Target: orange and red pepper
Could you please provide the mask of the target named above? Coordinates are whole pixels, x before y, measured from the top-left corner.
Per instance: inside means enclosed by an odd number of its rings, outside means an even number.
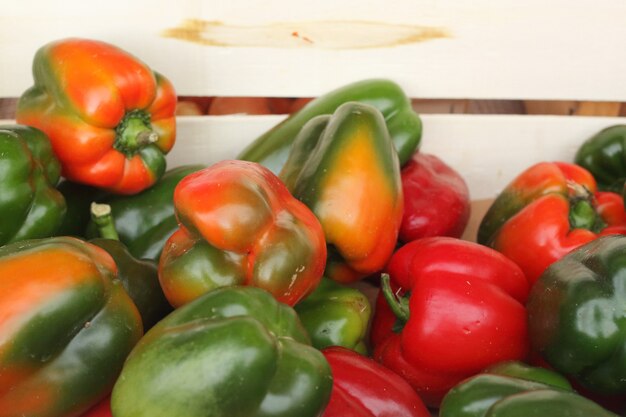
[[[293,305],[314,290],[321,280],[326,260],[326,247],[322,228],[318,220],[306,206],[292,196],[282,182],[268,169],[256,163],[234,160],[221,162],[185,177],[176,187],[174,193],[174,206],[180,227],[166,243],[160,259],[159,278],[166,296],[172,305],[180,306],[215,288],[232,285],[253,285],[269,291],[280,301]]]
[[[603,234],[626,234],[626,216],[621,196],[610,192],[597,192],[596,182],[589,171],[577,165],[563,162],[541,162],[530,167],[513,180],[497,197],[482,220],[478,232],[478,242],[494,248],[517,263],[522,268],[531,284],[535,282],[548,266],[568,253]]]
[[[103,188],[122,194],[133,194],[149,187],[162,175],[166,168],[165,155],[173,146],[175,139],[175,118],[176,96],[172,84],[164,77],[130,54],[110,44],[93,40],[70,38],[46,44],[37,51],[33,64],[34,86],[25,91],[19,100],[16,116],[17,122],[39,128],[49,136],[55,153],[61,163],[63,176],[73,181]]]

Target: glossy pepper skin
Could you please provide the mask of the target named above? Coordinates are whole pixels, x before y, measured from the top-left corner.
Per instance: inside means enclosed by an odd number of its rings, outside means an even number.
[[[626,339],[624,335],[624,314],[626,303],[624,297],[624,266],[626,262],[626,237],[614,235],[599,238],[577,249],[550,266],[533,287],[527,304],[531,346],[555,369],[572,378],[588,391],[608,395],[626,393],[626,361],[621,353],[626,347]]]
[[[578,149],[575,156],[575,163],[587,169],[594,177],[600,190],[621,193],[624,187],[626,180],[626,125],[614,125],[604,129],[585,141]]]
[[[117,269],[113,260],[104,250],[78,239],[67,237],[55,237],[13,243],[0,248],[0,367],[0,417],[41,417],[78,416],[105,396],[111,389],[122,368],[124,360],[143,333],[141,319],[135,306],[116,277]]]
[[[65,215],[66,207],[65,199],[55,188],[60,176],[60,165],[53,153],[49,140],[44,133],[37,129],[19,125],[5,125],[0,128],[0,245],[27,239],[50,237],[59,229]]]
[[[294,306],[303,325],[311,337],[313,346],[318,349],[322,349],[332,346],[340,346],[364,354],[368,353],[365,340],[371,316],[371,305],[366,295],[357,289],[339,284],[325,276],[314,291],[306,298]]]
[[[159,279],[167,298],[173,306],[178,307],[207,292],[223,286],[238,285],[254,285],[269,291],[280,301],[292,306],[314,290],[321,280],[326,260],[326,248],[322,227],[311,211],[292,196],[282,182],[266,168],[258,164],[244,161],[226,160],[187,176],[177,186],[174,193],[174,204],[180,228],[167,240],[159,264]]]
[[[401,165],[406,163],[418,148],[421,139],[422,129],[421,119],[413,110],[409,99],[398,85],[391,81],[383,79],[371,79],[352,83],[332,91],[310,102],[303,108],[258,138],[239,154],[238,159],[246,160],[260,163],[278,174],[287,160],[293,143],[300,130],[312,119],[318,116],[333,114],[343,104],[347,102],[358,102],[372,106],[379,110],[382,114],[399,157]]]
[[[511,364],[506,363],[497,368],[487,370],[462,382],[449,391],[442,403],[439,412],[439,417],[589,417],[617,417],[617,415],[606,410],[595,403],[579,395],[573,391],[567,380],[554,372],[517,363]],[[513,366],[513,372],[507,372],[509,366]]]
[[[88,39],[68,38],[45,44],[36,52],[33,63],[34,85],[22,94],[18,103],[16,118],[18,122],[39,128],[49,136],[54,151],[61,163],[63,176],[72,181],[104,188],[119,194],[134,194],[150,186],[164,173],[166,165],[165,154],[174,146],[176,129],[175,118],[176,95],[171,83],[132,55],[110,44]]]
[[[340,106],[333,115],[314,118],[305,125],[294,142],[288,159],[279,176],[293,195],[309,207],[321,222],[329,249],[329,259],[326,271],[328,277],[340,282],[352,282],[380,270],[385,266],[395,247],[403,212],[403,198],[398,159],[381,113],[372,106],[350,101]]]
[[[383,289],[378,297],[370,335],[374,351],[373,357],[404,377],[429,406],[437,406],[446,392],[463,379],[475,374],[491,364],[506,360],[520,360],[526,357],[528,348],[526,311],[524,305],[529,289],[527,281],[519,267],[496,251],[478,244],[447,237],[433,237],[416,240],[405,245],[393,255],[387,268],[391,278],[392,287],[387,289],[383,279]]]
[[[160,256],[166,241],[178,228],[178,223],[176,219],[173,199],[175,186],[188,175],[206,167],[202,165],[184,165],[169,170],[150,188],[134,195],[108,195],[91,201],[111,205],[114,226],[119,235],[120,241],[125,244],[131,254],[139,259],[150,259],[158,262]],[[98,236],[97,228],[93,221],[89,221],[85,235],[90,238]],[[84,209],[89,215],[89,204]]]
[[[619,195],[612,193],[598,193],[595,181],[590,173],[578,165],[562,162],[541,162],[530,167],[513,180],[498,196],[485,215],[479,227],[477,241],[495,249],[516,262],[523,270],[532,285],[548,266],[569,252],[602,235],[626,232],[623,202]]]
[[[132,352],[113,391],[111,404],[114,417],[154,417],[177,416],[194,417],[215,416],[318,417],[328,402],[332,387],[332,378],[330,368],[320,351],[311,347],[306,333],[293,309],[277,301],[269,292],[253,287],[224,287],[208,293],[173,312],[151,329]]]
[[[469,190],[466,183],[460,174],[435,155],[420,153],[415,153],[406,165],[402,168],[401,175],[404,199],[404,212],[398,238],[403,242],[409,242],[420,238],[438,236],[461,237],[467,225],[470,214],[470,201]]]
[[[137,259],[129,252],[125,245],[121,242],[115,229],[110,205],[92,203],[91,208],[91,217],[98,227],[100,237],[91,239],[91,243],[105,250],[113,259],[118,268],[118,278],[133,301],[141,315],[144,332],[148,330],[169,313],[173,310],[164,294],[159,282],[157,265],[154,261]]]
[[[333,386],[330,401],[324,412],[323,417],[427,417],[431,416],[420,398],[411,387],[403,378],[371,359],[348,349],[340,347],[329,347],[321,351],[331,367],[333,378]]]

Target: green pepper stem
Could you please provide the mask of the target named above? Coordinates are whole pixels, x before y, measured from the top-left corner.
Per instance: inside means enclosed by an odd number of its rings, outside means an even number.
[[[99,204],[95,202],[91,202],[91,217],[94,223],[96,224],[100,237],[119,241],[119,235],[116,230],[114,224],[110,205],[106,204]]]
[[[571,229],[586,229],[596,233],[602,230],[606,225],[597,212],[594,203],[594,195],[584,186],[571,181],[567,183],[570,190],[570,202],[569,221]]]
[[[116,128],[116,139],[114,144],[114,148],[130,157],[147,145],[154,143],[159,139],[158,134],[152,130],[150,120],[150,115],[141,110],[134,110],[127,113]]]
[[[405,298],[399,298],[393,291],[390,284],[390,278],[389,274],[383,273],[381,276],[381,289],[386,300],[391,310],[398,319],[399,320],[404,323],[409,320],[410,311],[408,305],[408,300]]]

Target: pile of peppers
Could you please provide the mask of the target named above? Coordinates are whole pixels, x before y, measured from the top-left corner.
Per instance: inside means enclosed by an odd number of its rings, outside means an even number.
[[[437,156],[419,152],[423,123],[400,87],[390,80],[372,79],[346,85],[317,98],[250,143],[234,160],[168,168],[166,156],[176,141],[176,92],[167,78],[127,51],[101,41],[71,38],[42,45],[33,58],[33,85],[19,99],[15,125],[0,126],[0,399],[0,417],[262,416],[267,417],[451,417],[616,416],[591,399],[626,394],[623,327],[626,299],[626,215],[623,198],[626,132],[623,125],[607,128],[582,145],[575,162],[543,162],[527,168],[497,196],[480,224],[476,243],[462,239],[471,214],[469,190],[461,174]],[[624,406],[620,400],[602,403],[614,410]]]

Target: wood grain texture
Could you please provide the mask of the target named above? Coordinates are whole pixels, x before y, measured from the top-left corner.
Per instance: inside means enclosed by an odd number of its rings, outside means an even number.
[[[391,5],[385,1],[329,0],[295,4],[286,0],[234,0],[227,2],[192,0],[177,1],[151,0],[92,2],[69,0],[60,3],[37,0],[24,0],[5,5],[0,20],[0,68],[4,69],[0,82],[0,97],[16,97],[31,84],[30,70],[32,58],[38,47],[52,40],[70,36],[89,37],[111,42],[131,52],[171,79],[180,95],[298,97],[317,96],[344,84],[369,77],[386,77],[397,81],[412,97],[419,98],[626,101],[626,6],[623,0],[578,1],[556,0],[529,0],[522,3],[512,0],[398,0]],[[204,44],[167,36],[168,32],[190,20],[219,23],[228,45]],[[390,41],[374,47],[364,47],[358,30],[349,30],[350,21],[357,27],[371,25],[388,41],[396,31],[429,28],[447,34],[394,43]],[[315,43],[315,36],[341,41],[338,48],[323,42]],[[208,30],[200,36],[212,37]],[[312,42],[302,41],[307,36]]]

